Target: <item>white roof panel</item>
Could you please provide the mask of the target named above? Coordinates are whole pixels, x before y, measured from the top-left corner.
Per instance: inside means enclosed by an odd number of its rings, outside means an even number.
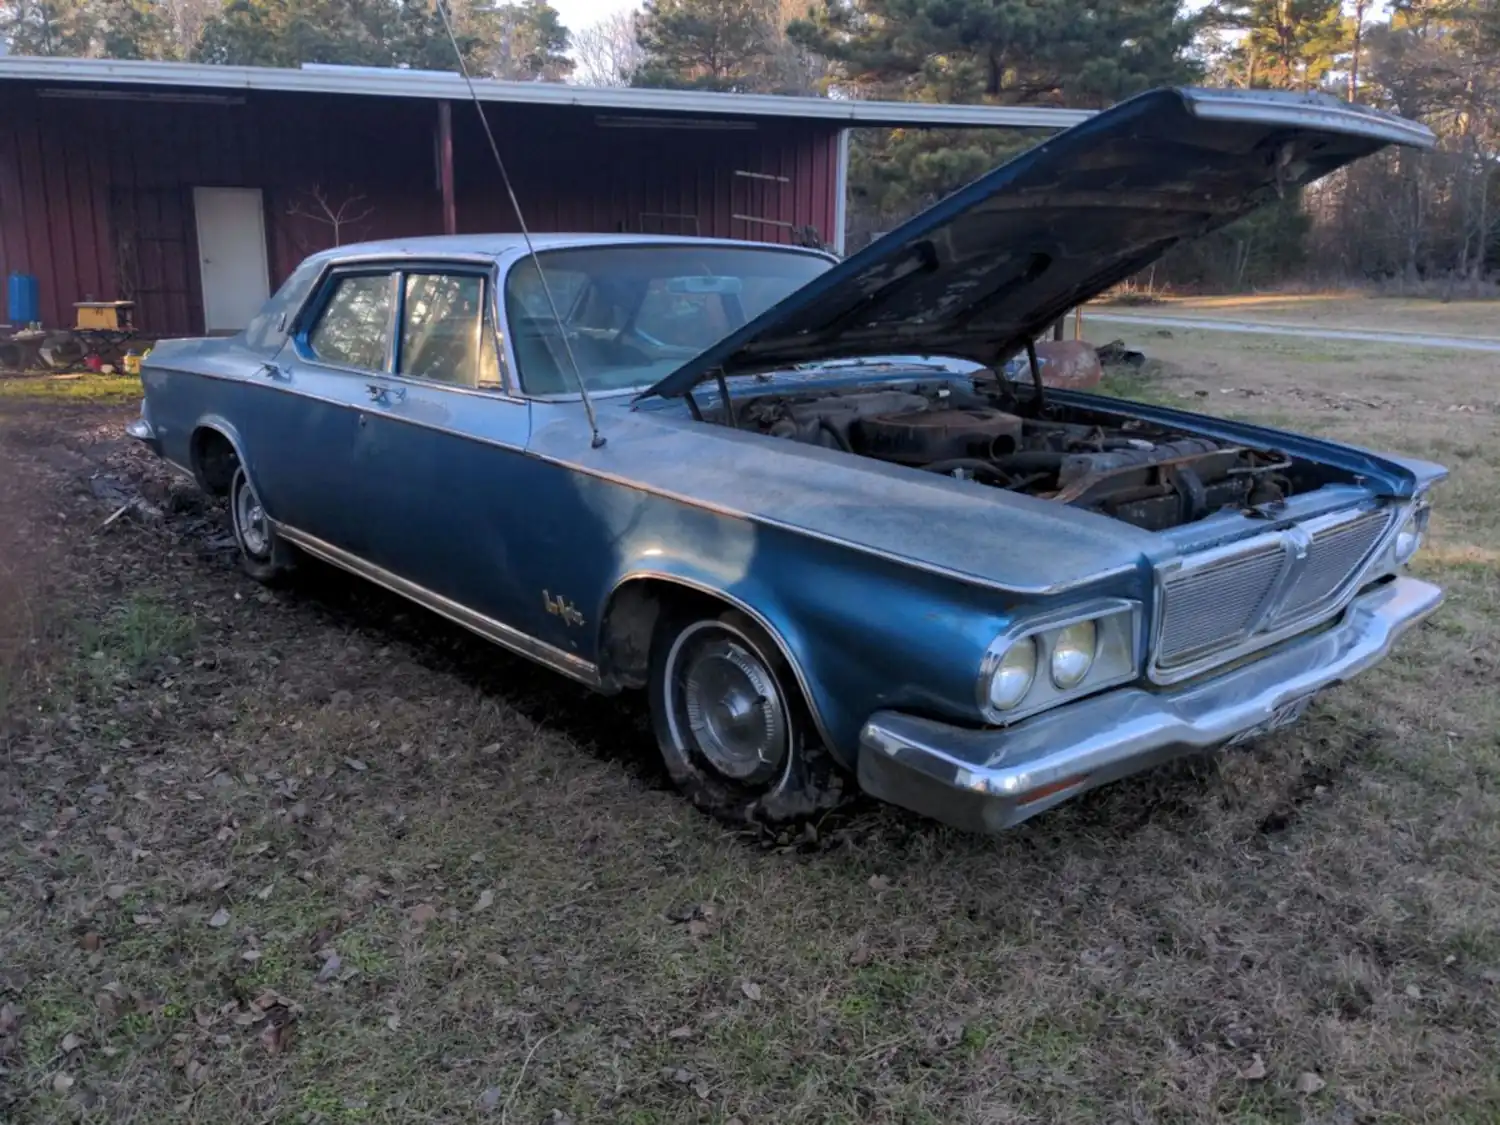
[[[481,101],[586,108],[601,112],[728,118],[792,118],[822,120],[849,126],[1067,128],[1092,115],[1090,111],[1045,108],[934,104],[636,88],[604,88],[540,82],[518,82],[476,79],[473,86]],[[320,65],[289,69],[151,61],[0,56],[0,81],[20,80],[71,86],[80,84],[205,89],[219,91],[274,91],[467,101],[470,94],[460,74],[444,72]]]

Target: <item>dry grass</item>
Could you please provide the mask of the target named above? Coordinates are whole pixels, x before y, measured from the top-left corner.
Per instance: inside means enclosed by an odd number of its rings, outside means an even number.
[[[1359,293],[1336,292],[1319,294],[1273,294],[1207,297],[1168,298],[1139,309],[1119,310],[1148,315],[1242,320],[1252,322],[1492,338],[1500,338],[1500,300],[1460,300],[1448,301],[1399,297],[1383,297]]]
[[[738,835],[700,817],[664,786],[638,708],[594,698],[357,583],[321,572],[274,596],[240,577],[193,498],[133,451],[106,442],[126,412],[19,413],[3,405],[1,512],[33,606],[0,761],[0,1112],[8,1121],[564,1122],[1493,1122],[1500,1118],[1500,723],[1495,654],[1500,647],[1500,452],[1495,443],[1497,361],[1183,334],[1137,340],[1169,366],[1147,393],[1430,456],[1454,467],[1422,570],[1450,587],[1449,607],[1378,672],[1326,696],[1302,726],[1245,751],[1108,788],[994,841],[969,837],[862,803],[783,843]],[[136,481],[169,518],[98,527],[109,508],[79,483],[99,471]]]

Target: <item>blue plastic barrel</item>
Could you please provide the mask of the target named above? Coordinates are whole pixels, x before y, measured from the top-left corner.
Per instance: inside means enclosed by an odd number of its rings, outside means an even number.
[[[17,272],[10,275],[8,281],[8,322],[16,326],[25,326],[41,319],[38,279],[34,276]]]

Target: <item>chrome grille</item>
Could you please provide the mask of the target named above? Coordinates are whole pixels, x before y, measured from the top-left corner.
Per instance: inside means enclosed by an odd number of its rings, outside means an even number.
[[[1163,666],[1177,665],[1246,637],[1257,621],[1285,563],[1286,552],[1279,538],[1240,553],[1178,571],[1163,586],[1164,601],[1156,662]]]
[[[1313,530],[1312,541],[1306,561],[1269,627],[1278,627],[1323,608],[1335,600],[1345,582],[1370,553],[1390,524],[1391,514],[1387,509],[1363,514],[1349,520]]]
[[[1349,595],[1351,583],[1390,529],[1397,512],[1390,509],[1338,513],[1187,558],[1181,565],[1163,576],[1153,665],[1165,680],[1194,674],[1204,662],[1215,663],[1255,647],[1254,642],[1317,620],[1336,608]]]

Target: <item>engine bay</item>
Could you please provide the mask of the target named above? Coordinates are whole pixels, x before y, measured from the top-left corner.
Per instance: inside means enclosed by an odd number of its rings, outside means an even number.
[[[1270,450],[1253,448],[1104,411],[1048,402],[1007,380],[975,381],[972,387],[946,381],[811,393],[757,396],[737,403],[733,414],[705,413],[706,420],[907,466],[1092,510],[1152,531],[1194,522],[1226,509],[1267,509],[1290,497],[1346,478],[1337,470]]]

